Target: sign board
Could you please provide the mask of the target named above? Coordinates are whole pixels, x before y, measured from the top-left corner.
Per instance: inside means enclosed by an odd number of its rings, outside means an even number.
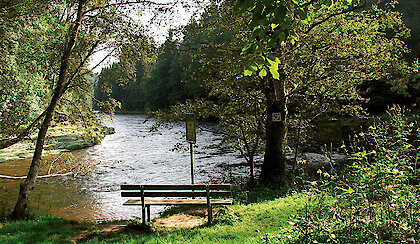
[[[272,114],[272,122],[281,122],[281,113],[277,112],[273,113]]]
[[[186,117],[186,137],[187,141],[195,143],[196,141],[196,123],[195,116],[192,114],[187,114]]]

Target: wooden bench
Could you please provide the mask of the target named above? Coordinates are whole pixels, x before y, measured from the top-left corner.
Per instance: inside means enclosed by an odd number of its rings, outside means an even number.
[[[121,197],[136,197],[141,199],[130,199],[122,205],[129,206],[138,205],[142,206],[142,221],[144,225],[146,220],[145,221],[146,209],[147,211],[147,220],[150,221],[150,205],[196,205],[207,206],[208,212],[208,223],[211,223],[212,219],[212,207],[215,205],[231,205],[233,202],[231,188],[231,184],[208,184],[206,185],[121,185]],[[151,198],[167,198],[165,199],[149,199]]]

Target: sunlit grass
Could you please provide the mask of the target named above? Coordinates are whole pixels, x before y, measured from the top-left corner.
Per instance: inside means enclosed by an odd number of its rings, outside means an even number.
[[[39,216],[31,220],[12,221],[3,223],[0,223],[0,243],[70,243],[73,235],[87,229],[89,225],[66,220],[60,218],[47,216]]]
[[[246,205],[234,205],[230,207],[221,215],[215,219],[215,223],[210,226],[203,226],[190,229],[160,230],[149,233],[141,231],[126,231],[113,235],[95,235],[91,238],[84,241],[88,243],[255,243],[261,241],[258,232],[262,235],[269,233],[274,235],[279,233],[283,227],[287,228],[290,217],[299,209],[303,208],[305,200],[305,196],[301,194],[295,194],[295,195],[283,198]],[[53,217],[41,217],[34,220],[30,220],[14,222],[6,222],[0,225],[0,243],[70,243],[73,237],[82,231],[88,229],[87,225],[69,221]]]
[[[303,208],[305,200],[304,196],[299,194],[279,199],[246,205],[235,205],[229,208],[224,215],[219,217],[214,225],[199,227],[189,230],[190,229],[169,230],[161,232],[148,234],[127,234],[109,239],[103,239],[99,237],[89,241],[89,243],[255,243],[261,241],[258,233],[263,233],[260,235],[265,235],[265,233],[275,234],[280,233],[281,229],[288,226],[290,218],[297,210]]]

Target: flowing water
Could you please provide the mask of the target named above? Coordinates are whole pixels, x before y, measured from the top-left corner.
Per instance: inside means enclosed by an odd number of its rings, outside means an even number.
[[[59,216],[69,219],[95,221],[130,219],[134,216],[141,216],[139,207],[121,205],[126,199],[120,198],[120,184],[191,184],[190,155],[188,150],[173,150],[176,144],[182,145],[188,148],[188,144],[185,140],[185,124],[172,124],[170,128],[162,128],[154,132],[150,131],[154,121],[143,115],[116,115],[114,121],[107,124],[115,129],[115,134],[106,136],[101,144],[84,150],[73,152],[75,160],[96,166],[92,174],[81,176],[69,176],[46,179],[39,179],[30,199],[30,211]],[[195,176],[195,183],[223,182],[230,176],[229,169],[236,175],[244,176],[248,174],[248,167],[242,166],[233,168],[229,166],[242,164],[244,160],[232,151],[218,146],[222,139],[222,135],[218,133],[216,125],[209,123],[198,123],[200,129],[197,134],[197,142],[194,148]],[[0,212],[11,208],[15,202],[20,181],[0,179]],[[29,160],[20,160],[0,164],[0,174],[17,175],[25,175],[29,164]],[[156,217],[163,207],[152,207],[152,217]]]

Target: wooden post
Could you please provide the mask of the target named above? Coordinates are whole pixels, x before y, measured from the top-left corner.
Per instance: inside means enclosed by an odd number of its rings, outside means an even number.
[[[193,153],[193,143],[190,143],[190,150],[191,166],[191,181],[193,185],[194,183],[194,168]]]
[[[212,220],[212,208],[210,194],[210,187],[208,184],[206,187],[207,202],[208,214],[208,224],[210,224]]]
[[[193,145],[196,141],[196,120],[194,114],[187,114],[186,117],[186,138],[187,140],[190,144],[190,148],[191,168],[191,181],[193,185],[194,183],[194,172],[193,153]]]
[[[142,221],[143,225],[144,225],[146,221],[145,216],[146,218],[145,209],[146,211],[145,206],[144,187],[142,184],[141,189],[141,193],[142,209]]]

